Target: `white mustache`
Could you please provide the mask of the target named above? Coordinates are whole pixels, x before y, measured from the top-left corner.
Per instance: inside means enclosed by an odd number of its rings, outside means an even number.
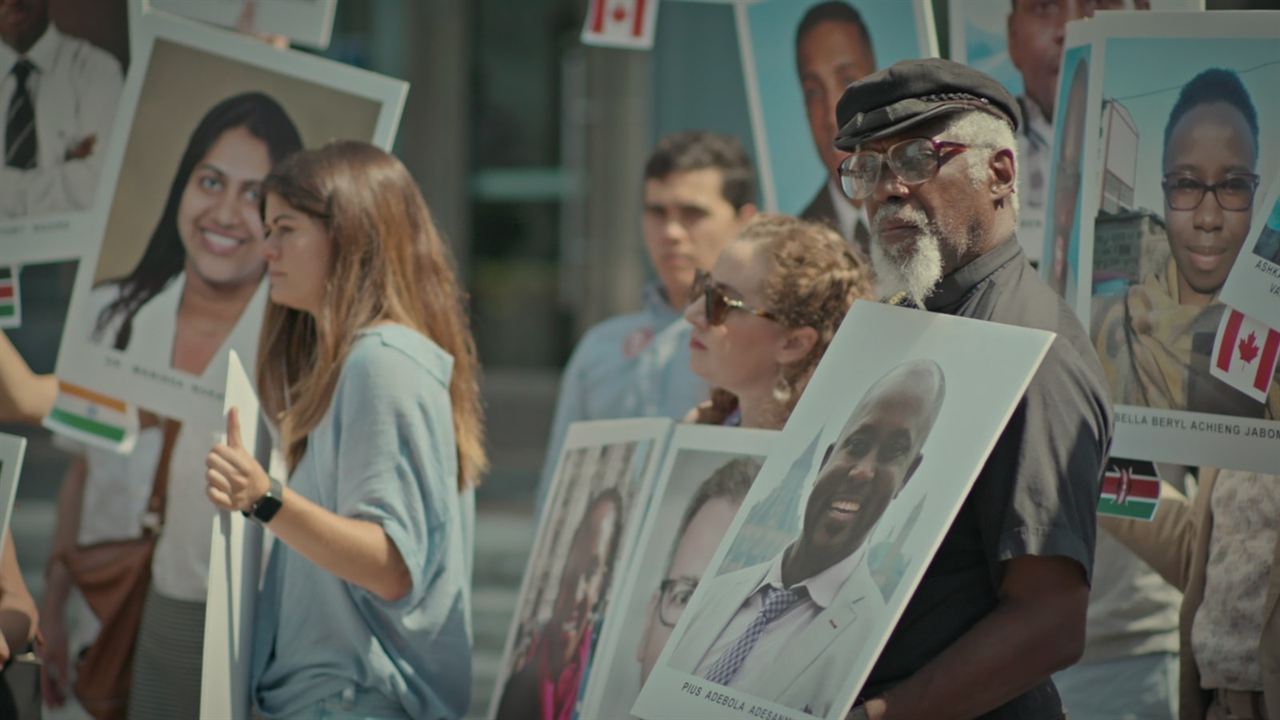
[[[876,227],[882,227],[890,223],[902,223],[915,225],[922,228],[928,227],[928,219],[923,211],[905,204],[897,206],[886,204],[880,206],[876,211],[874,220]]]

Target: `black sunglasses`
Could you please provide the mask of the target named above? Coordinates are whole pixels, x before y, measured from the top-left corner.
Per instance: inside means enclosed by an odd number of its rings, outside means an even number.
[[[723,324],[731,310],[740,310],[776,322],[782,322],[777,316],[768,311],[751,307],[742,301],[728,296],[720,285],[713,280],[709,272],[700,269],[695,271],[691,297],[694,301],[699,296],[703,296],[705,304],[705,315],[708,323],[714,327]]]

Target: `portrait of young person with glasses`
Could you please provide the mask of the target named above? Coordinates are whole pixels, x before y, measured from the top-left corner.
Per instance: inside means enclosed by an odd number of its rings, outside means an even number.
[[[666,567],[661,579],[653,589],[644,630],[637,645],[635,658],[640,667],[640,686],[644,684],[657,662],[670,636],[734,518],[761,466],[761,461],[748,457],[738,457],[724,463],[702,481],[684,509],[678,529],[667,555]]]
[[[1215,334],[1225,307],[1217,298],[1249,233],[1259,179],[1257,172],[1260,138],[1257,111],[1246,87],[1234,71],[1214,68],[1199,73],[1182,88],[1164,129],[1161,185],[1169,259],[1095,314],[1094,338],[1115,403],[1238,416],[1280,418],[1280,393],[1274,389],[1262,405],[1211,376],[1209,367]]]
[[[686,419],[700,423],[771,429],[781,429],[854,299],[874,297],[870,266],[831,227],[780,215],[761,215],[747,224],[737,238],[722,251],[710,272],[697,272],[684,318],[692,325],[690,368],[713,387],[711,398],[694,409]]]

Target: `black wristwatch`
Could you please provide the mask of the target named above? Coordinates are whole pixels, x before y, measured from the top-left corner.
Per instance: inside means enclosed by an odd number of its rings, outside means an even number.
[[[260,523],[267,524],[282,507],[283,485],[273,477],[269,477],[269,487],[268,492],[253,503],[249,511],[241,511],[245,516],[253,519]]]

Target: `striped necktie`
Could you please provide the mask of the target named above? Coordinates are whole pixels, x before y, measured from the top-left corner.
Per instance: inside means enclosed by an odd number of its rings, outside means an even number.
[[[705,679],[718,684],[728,686],[740,670],[746,659],[764,633],[768,625],[793,605],[801,598],[799,592],[766,585],[764,602],[760,611],[740,636],[728,647],[707,672]]]
[[[22,59],[15,63],[11,71],[16,81],[16,86],[9,100],[5,131],[5,164],[10,167],[21,169],[31,169],[36,167],[37,142],[34,107],[33,100],[27,86],[27,80],[36,67],[28,60]]]

